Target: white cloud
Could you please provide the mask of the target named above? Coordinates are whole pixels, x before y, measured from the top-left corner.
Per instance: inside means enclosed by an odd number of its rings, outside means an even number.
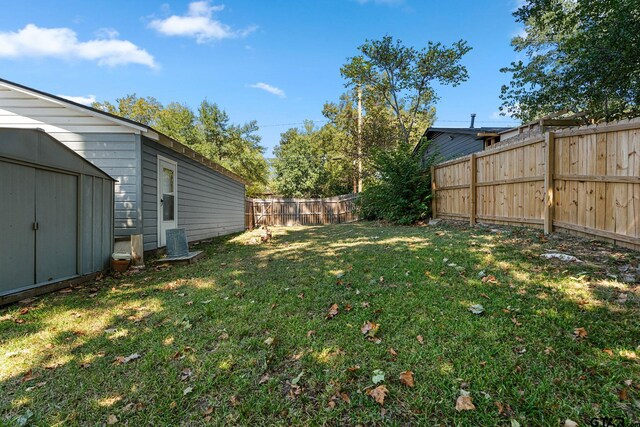
[[[263,90],[277,96],[281,98],[286,98],[286,96],[285,92],[281,89],[271,85],[265,83],[259,82],[257,83],[249,86],[252,88]]]
[[[113,28],[105,27],[107,28],[102,28],[98,29],[95,33],[98,38],[103,39],[114,39],[119,36],[119,32]]]
[[[89,105],[89,106],[95,102],[96,102],[96,96],[94,95],[82,96],[77,96],[57,95],[60,97],[77,103],[85,105]]]
[[[68,28],[41,28],[33,24],[29,24],[15,32],[0,32],[0,58],[49,57],[68,59],[78,59],[95,61],[100,65],[115,66],[133,63],[155,68],[156,64],[153,56],[130,41],[101,37],[83,42],[79,41],[75,32]]]
[[[204,43],[214,40],[221,40],[229,38],[245,37],[257,29],[257,26],[251,26],[241,30],[235,30],[230,26],[220,21],[213,18],[214,12],[219,12],[224,9],[224,5],[212,5],[207,1],[196,1],[189,4],[186,15],[172,15],[164,19],[156,19],[150,22],[149,27],[166,36],[178,36],[195,38],[198,43]]]

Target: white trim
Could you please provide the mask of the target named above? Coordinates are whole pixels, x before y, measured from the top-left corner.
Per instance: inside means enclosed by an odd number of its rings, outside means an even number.
[[[161,168],[160,163],[163,162],[171,164],[175,167],[174,174],[174,220],[177,228],[178,222],[178,163],[173,160],[157,154],[157,168],[156,197],[157,209],[156,213],[157,217],[157,246],[158,248],[166,246],[161,244],[162,242],[161,235],[162,237],[162,224],[163,220],[161,203],[160,202],[161,196],[160,192],[162,183],[161,178]]]
[[[143,126],[135,125],[132,123],[118,119],[109,115],[100,113],[84,107],[78,106],[69,102],[65,102],[61,100],[44,95],[40,93],[34,92],[24,88],[14,86],[6,82],[0,82],[0,86],[6,87],[17,92],[20,92],[37,98],[44,99],[48,101],[92,116],[110,121],[122,126],[134,129],[140,132],[147,132],[150,128]]]

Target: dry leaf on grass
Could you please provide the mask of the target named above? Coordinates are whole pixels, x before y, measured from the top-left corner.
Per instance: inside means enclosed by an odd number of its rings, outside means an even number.
[[[116,424],[118,422],[118,418],[114,415],[112,414],[108,416],[107,420],[107,424],[110,425]]]
[[[380,325],[372,322],[371,321],[367,321],[361,328],[361,332],[367,337],[375,337],[376,333],[377,333]]]
[[[368,389],[366,393],[374,399],[378,404],[383,405],[386,397],[388,393],[388,389],[383,385],[381,385],[369,390]]]
[[[575,338],[580,339],[586,338],[588,334],[586,330],[584,328],[580,327],[574,330],[574,334]]]
[[[405,371],[400,374],[400,382],[405,385],[409,387],[413,387],[415,386],[413,372],[409,370]]]
[[[564,427],[578,427],[578,424],[574,421],[570,419],[566,419],[564,425]]]
[[[330,319],[329,320],[335,317],[338,313],[338,304],[333,304],[329,309],[329,310],[326,316],[326,319]]]
[[[476,408],[474,404],[472,403],[472,399],[468,392],[464,391],[465,390],[460,390],[460,396],[456,399],[455,409],[458,411],[462,411],[475,410]]]
[[[125,364],[133,360],[140,359],[141,355],[137,353],[135,353],[126,357],[122,356],[117,356],[115,359],[114,364]]]
[[[482,277],[481,281],[483,282],[481,283],[486,283],[497,284],[498,282],[495,276],[491,275],[487,275],[487,276]]]
[[[419,344],[423,345],[424,343],[424,339],[422,335],[418,335],[416,338],[419,343]]]

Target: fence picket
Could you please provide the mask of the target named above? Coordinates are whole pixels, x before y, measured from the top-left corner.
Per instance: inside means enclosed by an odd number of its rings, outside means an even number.
[[[640,250],[640,119],[574,129],[564,129],[512,143],[505,143],[475,154],[432,166],[432,201],[433,217],[501,224],[524,225],[539,227],[548,233],[557,230],[602,238],[624,246]]]

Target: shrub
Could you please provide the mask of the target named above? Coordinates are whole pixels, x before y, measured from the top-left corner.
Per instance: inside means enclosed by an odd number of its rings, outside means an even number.
[[[376,173],[366,181],[358,202],[361,216],[365,219],[373,220],[378,219],[406,225],[426,219],[430,214],[431,185],[430,170],[431,160],[423,163],[422,156],[423,151],[414,154],[403,143],[398,148],[388,151],[378,151],[373,154],[372,162]],[[423,144],[424,150],[428,144]]]

